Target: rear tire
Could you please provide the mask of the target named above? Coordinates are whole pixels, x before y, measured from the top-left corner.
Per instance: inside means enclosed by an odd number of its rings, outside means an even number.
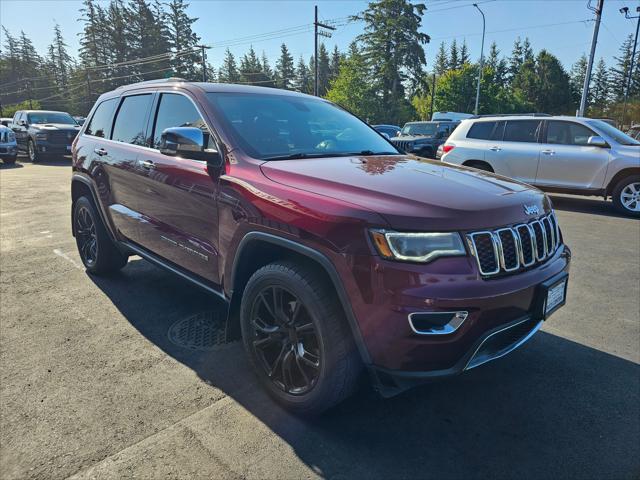
[[[357,349],[346,321],[342,307],[333,290],[312,268],[289,262],[277,262],[265,266],[255,272],[249,280],[243,293],[240,314],[243,342],[251,363],[261,383],[275,400],[288,409],[298,414],[316,415],[342,401],[355,390],[362,367]]]
[[[631,175],[624,178],[617,183],[612,192],[612,198],[615,208],[622,213],[635,217],[640,217],[640,175]]]
[[[77,247],[82,261],[88,272],[99,275],[116,272],[125,266],[129,258],[118,250],[109,236],[92,201],[86,197],[82,196],[76,200],[73,210],[73,223]]]

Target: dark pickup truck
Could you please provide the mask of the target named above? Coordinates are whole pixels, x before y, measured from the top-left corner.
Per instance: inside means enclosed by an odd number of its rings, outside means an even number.
[[[15,134],[19,150],[27,154],[31,162],[35,163],[46,159],[71,154],[71,145],[80,129],[76,121],[66,112],[35,110],[16,111],[13,119],[12,128]]]
[[[365,370],[378,392],[389,396],[426,380],[455,375],[507,354],[528,340],[551,314],[565,303],[570,257],[548,196],[531,186],[477,170],[406,156],[364,122],[322,98],[269,88],[190,82],[174,79],[135,84],[101,95],[73,146],[72,226],[81,258],[90,274],[107,274],[125,267],[129,255],[138,255],[229,302],[227,330],[242,340],[258,379],[274,398],[294,411],[311,415],[332,406],[353,392]]]

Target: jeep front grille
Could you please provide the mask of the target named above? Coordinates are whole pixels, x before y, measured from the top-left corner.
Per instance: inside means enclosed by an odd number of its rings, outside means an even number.
[[[402,150],[406,152],[410,152],[414,143],[411,141],[392,141],[393,144]]]
[[[560,236],[558,224],[554,212],[530,222],[496,230],[472,232],[467,235],[469,246],[477,262],[480,272],[484,276],[494,276],[500,274],[516,272],[543,262],[555,253],[560,244]]]

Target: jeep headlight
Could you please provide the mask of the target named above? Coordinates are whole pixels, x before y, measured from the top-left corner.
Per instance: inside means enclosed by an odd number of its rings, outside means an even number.
[[[420,233],[408,233],[380,230],[370,230],[372,239],[380,255],[386,258],[412,262],[427,263],[439,257],[467,255],[464,246],[461,236],[457,232],[439,233],[428,232]]]
[[[46,141],[47,139],[47,133],[36,133],[35,138],[37,139],[35,140],[39,140]]]

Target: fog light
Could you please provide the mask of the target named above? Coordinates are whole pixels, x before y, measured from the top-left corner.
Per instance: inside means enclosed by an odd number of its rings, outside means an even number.
[[[462,325],[468,316],[468,312],[464,311],[458,311],[456,312],[415,312],[408,315],[408,320],[412,330],[416,333],[422,335],[444,335],[453,333]]]

